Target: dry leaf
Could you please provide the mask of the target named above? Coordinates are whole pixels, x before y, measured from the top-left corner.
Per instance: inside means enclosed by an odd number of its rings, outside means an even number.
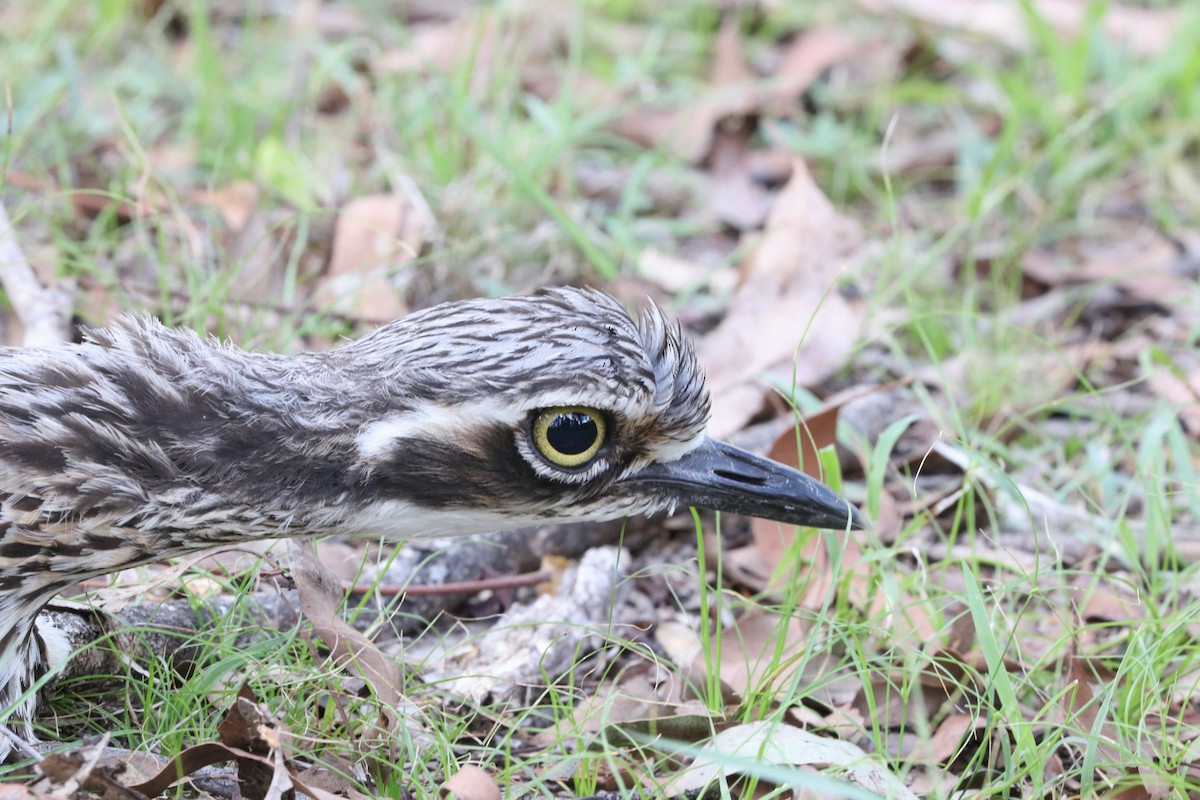
[[[1007,0],[858,0],[860,5],[873,12],[890,15],[898,12],[929,24],[951,28],[994,39],[1014,47],[1024,48],[1030,46],[1031,38],[1021,4]],[[1107,36],[1128,46],[1134,53],[1150,56],[1162,53],[1182,23],[1182,9],[1148,9],[1109,4],[1100,26]],[[1088,3],[1077,0],[1030,0],[1035,13],[1064,37],[1074,37],[1079,35],[1090,11]]]
[[[822,478],[819,459],[817,451],[836,442],[837,420],[841,405],[833,405],[805,419],[801,424],[799,432],[792,428],[787,429],[775,442],[767,456],[773,460],[803,471],[818,479]],[[794,540],[797,527],[761,519],[754,519],[750,525],[755,543],[766,564],[780,564]]]
[[[1102,250],[1085,254],[1078,263],[1066,263],[1046,253],[1035,251],[1027,254],[1023,266],[1025,274],[1047,285],[1110,284],[1118,286],[1139,301],[1173,308],[1197,304],[1196,280],[1178,269],[1187,266],[1181,259],[1177,245],[1154,230],[1140,227],[1131,231],[1118,242],[1106,244]]]
[[[441,785],[441,797],[451,796],[460,800],[500,800],[502,793],[501,789],[492,776],[478,766],[468,763]]]
[[[700,162],[708,152],[717,123],[726,116],[747,114],[754,109],[754,104],[749,102],[754,74],[745,63],[736,15],[725,15],[714,42],[714,66],[710,81],[710,88],[691,104],[674,111],[640,108],[617,119],[613,128],[621,135],[650,146],[662,146],[684,161]]]
[[[675,796],[702,789],[720,778],[742,773],[753,774],[755,764],[819,768],[836,767],[838,773],[851,783],[886,797],[902,800],[917,800],[917,796],[907,789],[901,781],[860,748],[848,742],[820,736],[779,722],[759,721],[729,728],[716,735],[702,750],[716,754],[711,760],[702,754],[697,757],[692,767],[673,778],[662,791],[662,796]],[[809,785],[810,774],[797,770],[791,786],[799,788]],[[821,784],[820,789],[830,788]]]
[[[813,181],[803,161],[795,161],[792,178],[776,200],[760,244],[744,266],[744,278],[722,323],[698,344],[706,370],[714,408],[709,430],[719,439],[737,431],[758,412],[770,389],[760,379],[774,369],[783,381],[804,385],[816,384],[842,365],[853,348],[862,313],[862,304],[848,302],[834,288],[840,271],[861,249],[863,239],[856,225],[838,213]]]
[[[1110,623],[1138,623],[1146,617],[1147,611],[1146,605],[1141,600],[1136,589],[1131,585],[1104,574],[1094,575],[1089,573],[1077,576],[1071,582],[1073,593],[1082,603],[1078,613],[1082,620],[1089,623],[1101,622]]]
[[[1151,372],[1149,382],[1150,389],[1167,403],[1178,408],[1180,420],[1193,438],[1200,439],[1200,371],[1196,371],[1182,378],[1173,372],[1160,365]]]
[[[667,736],[678,741],[699,741],[710,737],[715,726],[725,721],[692,697],[687,679],[659,665],[645,664],[634,671],[626,670],[618,682],[600,685],[592,695],[582,700],[568,722],[539,736],[538,742],[546,747],[562,743],[564,733],[575,736],[579,730],[596,734],[595,740],[610,745],[635,742],[639,737]]]
[[[295,795],[280,749],[282,739],[287,735],[269,715],[268,711],[259,704],[252,690],[243,685],[225,717],[218,726],[218,736],[226,747],[250,753],[260,758],[236,758],[240,791],[249,800],[273,800],[277,799],[294,800]]]
[[[714,67],[709,86],[694,102],[674,111],[641,108],[620,117],[614,123],[614,131],[645,145],[663,147],[682,160],[697,164],[709,154],[719,123],[730,118],[754,116],[764,112],[790,112],[797,99],[825,69],[853,55],[860,46],[859,41],[835,28],[818,28],[795,38],[780,62],[777,74],[771,79],[758,78],[746,64],[736,15],[727,14],[714,42]]]
[[[798,527],[761,519],[752,519],[751,524],[754,546],[734,549],[727,555],[727,567],[731,568],[731,576],[749,588],[776,597],[784,597],[796,580],[795,576],[779,569],[795,542]],[[770,458],[821,479],[818,450],[835,443],[838,414],[843,405],[858,395],[848,395],[803,421],[799,435],[790,427],[776,441],[769,454]],[[801,562],[809,564],[801,604],[809,608],[820,608],[838,576],[833,573],[833,565],[827,554],[824,538],[813,536],[805,543],[799,555]],[[842,555],[842,576],[848,575],[847,583],[851,602],[877,612],[884,598],[877,596],[871,601],[872,568],[864,558],[856,533],[845,539],[845,549]]]
[[[1118,744],[1123,738],[1112,719],[1106,719],[1097,726],[1097,716],[1101,711],[1091,684],[1098,679],[1087,666],[1087,659],[1080,657],[1078,641],[1072,636],[1065,656],[1066,674],[1066,685],[1061,695],[1062,710],[1068,723],[1073,729],[1089,732],[1095,736],[1097,750],[1100,755],[1100,762],[1114,765],[1124,763],[1125,759]],[[1083,624],[1077,619],[1074,627],[1078,630]]]
[[[195,142],[189,142],[174,140],[168,140],[157,144],[149,148],[145,154],[145,166],[147,171],[151,173],[171,172],[180,173],[191,170],[195,167],[197,146]]]
[[[655,639],[667,657],[677,665],[687,665],[695,662],[703,657],[703,644],[698,631],[694,625],[671,620],[667,620],[656,625],[654,631]]]
[[[730,269],[711,270],[699,264],[652,249],[647,249],[640,254],[638,260],[638,271],[645,280],[653,283],[668,293],[675,294],[692,291],[701,286],[708,286],[713,293],[732,292],[735,274]]]
[[[769,85],[764,100],[765,109],[770,113],[787,114],[802,95],[822,73],[834,65],[852,58],[863,50],[867,43],[857,37],[837,28],[817,27],[796,36],[785,51],[776,69],[773,83]]]
[[[199,192],[193,196],[194,201],[211,206],[219,215],[232,232],[239,233],[244,229],[252,214],[258,205],[260,194],[257,184],[248,180],[237,180],[211,191]]]
[[[776,195],[754,178],[750,165],[754,155],[750,148],[750,140],[753,132],[748,125],[734,131],[722,130],[717,132],[712,144],[709,196],[714,215],[720,222],[738,231],[759,230],[767,218]]]
[[[7,783],[0,783],[0,800],[47,800],[55,797],[55,793],[38,791],[35,787],[31,787],[24,784],[5,782]]]
[[[719,666],[721,681],[736,697],[745,700],[752,689],[760,691],[792,679],[795,659],[801,656],[808,642],[808,635],[811,625],[793,617],[782,617],[756,609],[745,614],[723,632]],[[693,674],[704,675],[705,657],[702,653],[693,666]]]
[[[578,21],[579,10],[571,4],[550,4],[517,1],[486,7],[447,22],[419,27],[410,42],[384,53],[372,62],[371,69],[378,76],[429,72],[453,72],[468,63],[472,66],[470,85],[473,94],[485,90],[491,82],[492,71],[498,66],[506,71],[519,64],[525,80],[536,80],[535,75],[548,71],[551,57],[563,47]]]
[[[329,659],[333,664],[350,669],[357,673],[370,688],[380,703],[380,722],[390,738],[400,739],[402,721],[399,711],[403,703],[402,691],[403,679],[398,667],[365,636],[343,620],[338,611],[343,595],[338,581],[315,557],[311,542],[292,540],[287,543],[292,572],[299,594],[302,613],[313,624],[314,633],[324,641],[330,652]],[[385,762],[389,756],[385,753],[379,755]]]
[[[383,194],[360,197],[347,203],[338,216],[329,268],[314,292],[315,299],[321,305],[369,322],[384,323],[403,315],[406,309],[398,292],[392,284],[391,276],[407,265],[419,254],[432,221],[422,203],[413,203],[399,194]]]
[[[972,731],[985,729],[989,723],[984,717],[962,713],[954,713],[944,719],[932,736],[928,739],[917,742],[916,746],[906,755],[906,761],[911,762],[944,763],[949,762],[958,752],[967,734]]]
[[[816,451],[833,444],[838,438],[838,414],[841,409],[840,403],[823,409],[802,422],[798,434],[794,428],[788,428],[780,436],[767,454],[770,459],[821,479],[821,463]],[[768,572],[767,581],[753,588],[777,594],[786,588],[779,585],[780,581],[791,582],[792,577],[775,571],[774,576],[770,575],[770,565],[778,566],[784,562],[784,557],[796,539],[797,525],[784,525],[764,519],[751,519],[750,528],[761,563]]]

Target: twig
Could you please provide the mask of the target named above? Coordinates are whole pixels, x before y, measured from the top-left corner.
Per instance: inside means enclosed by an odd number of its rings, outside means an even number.
[[[23,344],[27,347],[46,346],[62,343],[69,340],[73,287],[67,283],[57,289],[42,286],[20,247],[4,205],[0,202],[0,283],[4,288],[12,305],[13,312],[21,322],[24,330]]]
[[[347,590],[357,594],[377,594],[383,596],[410,595],[415,596],[429,596],[475,594],[485,591],[515,588],[541,583],[551,580],[553,575],[550,571],[542,570],[523,574],[500,576],[476,580],[438,584],[385,585],[348,584],[343,587]]]
[[[40,761],[42,758],[41,754],[20,736],[6,726],[0,726],[0,736],[8,739],[14,750],[20,751],[23,756]]]

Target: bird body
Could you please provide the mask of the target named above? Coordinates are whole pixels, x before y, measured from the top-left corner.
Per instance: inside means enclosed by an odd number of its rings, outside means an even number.
[[[636,320],[612,297],[590,290],[561,289],[530,297],[465,301],[416,312],[332,351],[288,356],[248,352],[140,317],[124,317],[75,346],[0,349],[0,720],[30,738],[34,680],[64,655],[53,631],[36,629],[36,614],[54,595],[82,580],[208,547],[264,538],[350,534],[410,538],[478,533],[545,522],[610,519],[695,504],[837,527],[859,524],[851,507],[823,486],[785,468],[707,439],[709,400],[693,351],[680,330],[653,308]]]

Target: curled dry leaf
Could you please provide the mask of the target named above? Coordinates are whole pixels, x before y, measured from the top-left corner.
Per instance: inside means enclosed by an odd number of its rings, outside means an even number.
[[[364,635],[345,622],[337,611],[343,598],[339,581],[315,556],[310,542],[288,541],[288,551],[293,576],[300,596],[301,610],[313,626],[315,634],[324,641],[329,650],[329,661],[340,667],[346,667],[357,673],[370,688],[380,703],[380,721],[391,738],[401,739],[400,725],[415,723],[414,719],[402,718],[399,708],[407,707],[402,694],[403,679],[397,665]]]
[[[295,797],[280,748],[286,734],[258,701],[252,690],[244,684],[225,717],[217,727],[222,744],[231,749],[244,751],[260,758],[235,758],[242,794],[250,800],[265,800],[269,798],[282,797],[291,799]]]

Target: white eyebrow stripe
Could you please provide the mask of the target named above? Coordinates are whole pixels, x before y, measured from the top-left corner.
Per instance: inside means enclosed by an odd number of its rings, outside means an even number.
[[[512,402],[510,398],[495,397],[451,405],[441,405],[434,402],[424,402],[403,411],[399,411],[364,425],[355,437],[356,448],[363,459],[370,461],[386,458],[398,441],[417,438],[451,439],[460,437],[463,432],[477,426],[498,424],[517,428],[534,409],[591,405],[580,398],[578,390],[564,388],[543,393],[527,402]],[[640,406],[635,398],[626,397],[597,410],[623,417],[637,414]]]
[[[526,416],[525,410],[512,404],[477,403],[449,406],[427,403],[412,409],[392,414],[363,426],[355,438],[355,444],[361,457],[367,460],[378,460],[388,456],[398,441],[419,438],[457,438],[464,430],[481,424],[517,426]]]

